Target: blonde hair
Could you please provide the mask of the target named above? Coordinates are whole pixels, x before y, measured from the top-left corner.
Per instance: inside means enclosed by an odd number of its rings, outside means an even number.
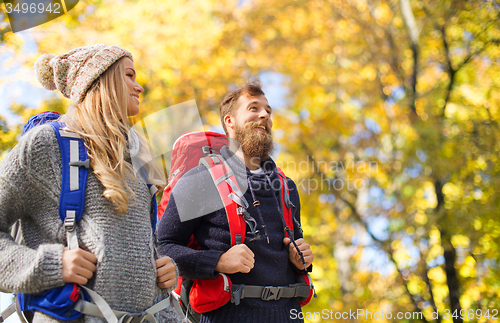
[[[115,210],[123,214],[127,212],[130,198],[136,195],[126,182],[127,177],[134,180],[137,188],[137,180],[132,167],[126,160],[126,149],[129,132],[129,125],[127,113],[127,108],[130,97],[126,81],[123,57],[113,64],[95,80],[87,92],[82,102],[71,107],[62,119],[71,131],[76,132],[84,138],[92,170],[96,176],[105,188],[103,195],[115,205]]]

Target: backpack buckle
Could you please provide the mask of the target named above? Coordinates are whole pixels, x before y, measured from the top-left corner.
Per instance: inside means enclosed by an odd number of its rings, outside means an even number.
[[[261,296],[261,299],[265,301],[274,300],[279,300],[281,297],[283,291],[283,287],[279,287],[267,286],[263,289]]]
[[[204,146],[202,147],[203,157],[204,157],[208,156],[211,152],[210,146]]]
[[[243,216],[243,219],[249,227],[251,231],[246,233],[249,234],[254,235],[254,239],[253,237],[251,241],[256,240],[260,238],[259,234],[260,232],[257,228],[257,224],[256,220],[252,217],[244,207],[238,207],[237,210],[237,214]]]
[[[145,313],[126,313],[119,319],[118,323],[142,323],[146,318],[146,317]]]
[[[240,303],[240,301],[243,297],[242,292],[245,286],[246,285],[233,285],[233,288],[236,287],[232,292],[231,295],[231,302],[235,304],[235,305],[239,305]]]
[[[75,224],[76,220],[75,216],[74,211],[68,211],[67,214],[66,218],[64,220],[64,225],[66,232],[71,232],[75,230]]]
[[[91,168],[90,167],[90,163],[89,159],[87,159],[83,161],[73,161],[69,162],[69,166],[85,167],[87,169]]]

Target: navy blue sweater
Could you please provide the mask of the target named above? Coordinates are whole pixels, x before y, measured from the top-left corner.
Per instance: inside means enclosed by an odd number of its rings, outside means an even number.
[[[198,166],[185,174],[176,185],[158,227],[159,253],[173,258],[177,265],[181,276],[196,279],[215,278],[218,274],[215,270],[219,257],[231,247],[231,241],[227,216],[218,192],[208,170],[203,166]],[[240,159],[235,156],[226,146],[220,151],[235,174],[239,186],[250,206],[248,211],[257,223],[257,228],[260,232],[260,239],[252,241],[253,236],[246,233],[245,244],[255,253],[255,266],[249,273],[239,273],[228,275],[234,284],[269,286],[286,286],[295,282],[295,272],[299,272],[288,259],[288,251],[283,242],[284,234],[281,207],[281,185],[274,161],[269,159],[262,163],[264,174],[253,175]],[[202,315],[201,322],[301,322],[290,318],[290,310],[300,311],[300,301],[296,298],[283,298],[279,300],[265,301],[258,299],[242,299],[240,305],[236,306],[230,302],[219,309]],[[294,217],[300,224],[300,203],[296,185],[291,179],[287,178],[291,201],[296,207],[291,209]],[[200,245],[201,250],[194,250],[186,246],[192,234]],[[302,237],[302,231],[294,223],[294,236],[297,240]],[[253,204],[254,200],[260,201],[260,214]]]

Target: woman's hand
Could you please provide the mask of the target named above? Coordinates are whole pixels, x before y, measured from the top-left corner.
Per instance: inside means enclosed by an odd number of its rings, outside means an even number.
[[[175,266],[172,262],[171,257],[162,257],[156,260],[157,276],[157,280],[159,288],[167,288],[171,287],[175,285],[177,281],[176,271],[175,270]]]
[[[92,276],[96,269],[97,260],[96,256],[89,252],[79,248],[70,250],[68,248],[64,248],[62,258],[62,270],[63,282],[68,283],[74,283],[82,285],[85,285]]]

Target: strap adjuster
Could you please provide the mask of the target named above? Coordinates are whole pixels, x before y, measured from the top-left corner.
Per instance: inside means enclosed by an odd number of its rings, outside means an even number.
[[[88,158],[86,160],[82,161],[71,161],[69,162],[69,166],[85,167],[87,169],[91,168],[90,167],[90,162]]]
[[[67,232],[71,232],[75,230],[75,218],[73,217],[67,216],[64,221],[64,225],[65,229]]]
[[[203,146],[202,149],[203,155],[204,157],[208,156],[211,152],[210,146]]]
[[[146,318],[147,313],[126,313],[119,319],[118,323],[142,323]]]
[[[254,236],[251,241],[256,240],[260,238],[260,232],[257,228],[257,223],[255,219],[249,214],[246,208],[242,207],[238,207],[237,210],[237,214],[243,216],[243,219],[249,227],[251,231],[246,233]]]
[[[283,287],[281,287],[265,286],[262,292],[261,299],[265,301],[274,300],[279,300],[281,297],[283,291]]]

